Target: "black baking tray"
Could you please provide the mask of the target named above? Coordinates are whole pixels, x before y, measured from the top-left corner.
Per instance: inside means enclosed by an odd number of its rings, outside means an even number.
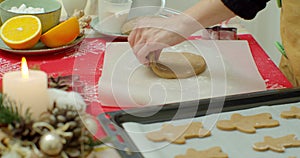
[[[128,122],[134,122],[144,124],[167,121],[177,119],[182,119],[194,117],[198,117],[214,113],[231,111],[240,110],[262,106],[272,106],[289,103],[300,102],[300,88],[289,88],[283,89],[269,90],[249,93],[219,97],[198,100],[162,105],[140,108],[136,108],[128,110],[123,111],[123,110],[112,112],[103,113],[98,116],[98,119],[101,125],[108,136],[108,137],[112,138],[110,143],[116,148],[122,158],[143,158],[143,156],[138,150],[138,149],[124,129],[122,124]],[[148,114],[155,112],[155,114],[148,116]],[[139,116],[147,116],[149,117],[137,117]],[[178,116],[178,111],[181,113]]]

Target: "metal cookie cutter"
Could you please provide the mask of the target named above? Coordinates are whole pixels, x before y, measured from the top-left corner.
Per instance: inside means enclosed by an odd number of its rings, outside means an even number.
[[[213,26],[215,27],[207,28],[206,29],[205,33],[203,33],[203,37],[204,39],[219,40],[236,40],[238,39],[237,34],[237,28],[233,27],[229,27]]]

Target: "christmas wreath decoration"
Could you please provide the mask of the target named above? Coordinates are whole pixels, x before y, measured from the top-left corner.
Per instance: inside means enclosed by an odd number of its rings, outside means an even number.
[[[103,140],[95,140],[94,135],[98,128],[95,122],[93,127],[86,126],[86,121],[95,121],[93,117],[85,112],[85,103],[80,94],[72,91],[69,91],[71,86],[68,81],[74,76],[67,77],[49,78],[49,95],[52,100],[53,106],[40,115],[39,119],[32,119],[31,114],[31,109],[25,109],[25,111],[20,110],[21,105],[17,105],[13,100],[9,100],[4,94],[0,94],[0,157],[5,158],[18,157],[22,158],[43,157],[56,157],[69,158],[86,157],[90,154],[94,147],[103,143]],[[68,101],[66,96],[71,96],[73,101],[76,96],[76,102]],[[63,97],[66,100],[62,100]]]

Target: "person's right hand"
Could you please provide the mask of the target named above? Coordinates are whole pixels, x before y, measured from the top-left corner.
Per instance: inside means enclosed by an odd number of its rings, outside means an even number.
[[[168,18],[156,17],[145,17],[138,21],[136,26],[130,34],[128,38],[128,42],[129,42],[137,59],[143,64],[148,65],[149,61],[148,57],[150,53],[155,53],[156,58],[157,60],[162,49],[171,46],[175,45],[182,42],[193,33],[203,27],[193,19],[182,14],[180,15],[176,15]]]

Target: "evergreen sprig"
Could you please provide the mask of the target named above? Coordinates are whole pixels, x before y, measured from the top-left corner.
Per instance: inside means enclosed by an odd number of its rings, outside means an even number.
[[[0,125],[6,125],[10,124],[14,122],[18,122],[22,119],[26,120],[27,121],[31,120],[31,114],[29,109],[26,109],[25,114],[24,112],[24,117],[22,116],[20,111],[18,107],[20,107],[20,105],[6,97],[7,96],[0,95]]]
[[[0,124],[5,125],[10,124],[15,121],[19,121],[20,120],[20,116],[18,111],[19,111],[17,106],[12,106],[12,104],[15,104],[10,101],[7,101],[8,105],[4,105],[3,100],[2,101],[0,105]]]

